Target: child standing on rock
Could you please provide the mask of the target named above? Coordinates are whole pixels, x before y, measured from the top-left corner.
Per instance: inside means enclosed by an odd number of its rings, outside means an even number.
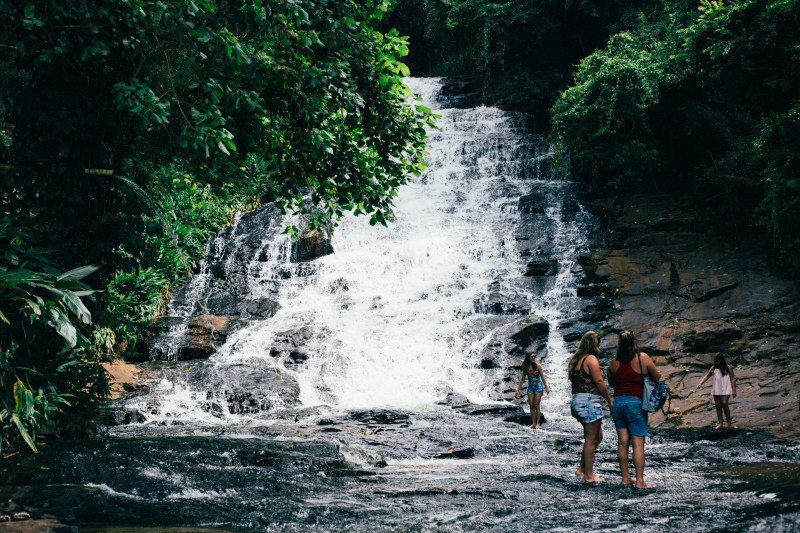
[[[549,389],[541,366],[536,361],[536,356],[534,352],[527,352],[521,369],[522,373],[515,395],[515,399],[519,397],[520,389],[527,375],[528,381],[527,396],[530,408],[531,420],[531,428],[535,429],[540,427],[540,404],[542,395],[545,391],[549,395]]]
[[[706,381],[713,375],[712,388],[712,394],[714,399],[718,421],[719,422],[715,429],[727,428],[731,426],[731,417],[729,405],[728,406],[730,396],[736,397],[736,382],[733,367],[727,364],[726,360],[722,354],[717,354],[714,361],[714,364],[697,386],[698,391]],[[723,412],[725,417],[725,421],[723,421]]]

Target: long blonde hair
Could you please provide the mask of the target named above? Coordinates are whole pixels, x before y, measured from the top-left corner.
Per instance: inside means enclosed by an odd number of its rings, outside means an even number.
[[[582,337],[578,348],[569,360],[567,368],[568,375],[572,373],[579,360],[586,354],[591,354],[596,356],[600,356],[599,343],[599,335],[594,331],[587,331]]]

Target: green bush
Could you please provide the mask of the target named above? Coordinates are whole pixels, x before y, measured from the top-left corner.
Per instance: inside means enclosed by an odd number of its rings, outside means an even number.
[[[653,146],[647,110],[658,102],[660,86],[667,77],[663,67],[642,42],[628,32],[613,36],[605,49],[594,52],[580,63],[573,85],[562,93],[552,110],[553,131],[559,143],[570,150],[573,168],[577,176],[591,182],[600,188],[618,189],[639,183],[643,177],[658,172],[658,152]]]
[[[789,273],[800,277],[800,219],[797,214],[800,209],[800,155],[797,150],[800,145],[800,102],[783,114],[775,114],[763,121],[760,134],[755,141],[757,160],[762,168],[762,175],[766,190],[766,194],[757,211],[758,223],[769,231],[779,264]]]
[[[127,342],[132,348],[135,344],[139,326],[164,311],[170,287],[170,281],[162,275],[160,271],[151,267],[145,267],[129,272],[117,271],[108,284],[103,298],[107,314],[111,317],[110,321],[119,341]]]
[[[22,440],[33,450],[37,450],[35,442],[38,434],[58,431],[60,422],[68,412],[79,412],[90,418],[108,389],[106,373],[91,352],[91,344],[86,336],[92,322],[90,313],[83,300],[95,292],[79,281],[95,271],[97,267],[81,267],[62,273],[49,258],[50,252],[30,245],[30,232],[19,228],[9,217],[4,217],[0,223],[0,338],[0,446]]]

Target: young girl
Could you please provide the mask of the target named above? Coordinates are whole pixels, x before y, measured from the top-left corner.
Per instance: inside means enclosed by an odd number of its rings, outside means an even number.
[[[730,410],[728,405],[730,396],[736,397],[736,382],[733,367],[727,364],[723,354],[719,354],[715,357],[714,364],[696,387],[699,390],[704,383],[713,375],[712,392],[714,399],[718,421],[719,422],[715,429],[726,428],[731,426],[731,417]],[[723,412],[726,420],[723,422]]]
[[[532,423],[531,428],[540,428],[540,403],[543,391],[549,394],[549,389],[541,366],[536,361],[536,356],[534,352],[527,352],[522,367],[522,375],[515,394],[515,399],[519,397],[520,389],[527,375],[528,380],[527,397],[529,403]]]

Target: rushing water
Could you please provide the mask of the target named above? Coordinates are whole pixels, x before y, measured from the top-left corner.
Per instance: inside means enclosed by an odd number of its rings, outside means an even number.
[[[558,330],[559,322],[579,310],[572,267],[586,244],[585,229],[589,216],[582,209],[567,211],[564,204],[572,190],[554,169],[551,146],[530,134],[524,116],[484,107],[472,109],[439,108],[438,129],[430,132],[428,172],[402,189],[394,209],[395,219],[388,228],[371,227],[365,217],[346,217],[333,235],[334,254],[316,259],[311,265],[292,263],[291,242],[279,229],[297,221],[284,218],[259,231],[257,246],[244,244],[254,236],[238,233],[239,221],[210,243],[200,273],[170,306],[170,315],[189,317],[204,311],[213,277],[209,264],[230,271],[234,260],[246,251],[246,283],[241,292],[248,300],[274,296],[281,306],[277,314],[267,320],[251,322],[225,343],[210,361],[220,386],[239,379],[237,367],[273,369],[290,374],[299,384],[299,399],[304,406],[327,405],[343,409],[414,408],[430,405],[453,393],[484,403],[500,399],[480,365],[483,351],[500,329],[512,327],[507,319],[477,336],[466,333],[464,325],[485,316],[487,292],[492,291],[501,313],[535,315],[551,323],[547,365],[560,370],[568,354]],[[151,421],[203,419],[210,384],[174,372],[147,396],[134,399],[129,407],[143,413]],[[519,238],[519,198],[535,189],[543,206],[536,235],[541,241],[523,255]],[[281,333],[305,328],[307,360],[287,370],[286,359],[270,355],[270,346]],[[553,281],[541,292],[534,291],[522,274],[531,254],[541,254],[543,248],[558,265]],[[167,359],[174,355],[187,326],[179,323],[165,336],[155,353]],[[435,79],[414,79],[411,86],[434,109],[438,108],[437,95],[440,83]],[[562,412],[566,402],[566,382],[560,372],[553,372],[553,390]],[[230,423],[241,416],[219,417],[219,409],[205,416],[205,423]],[[222,413],[231,411],[224,398],[218,398]],[[272,406],[281,403],[279,398],[270,398]]]
[[[568,390],[564,367],[570,350],[560,332],[580,315],[585,304],[577,295],[576,258],[589,247],[593,220],[576,199],[574,186],[561,178],[550,145],[530,134],[524,116],[491,108],[453,109],[439,95],[439,79],[412,79],[410,85],[441,117],[430,135],[428,171],[400,191],[389,228],[371,227],[363,217],[346,217],[333,234],[334,253],[307,263],[293,262],[292,243],[280,230],[301,220],[275,216],[268,209],[240,216],[208,246],[201,270],[169,305],[177,324],[158,342],[152,357],[173,362],[152,364],[153,382],[147,391],[119,402],[119,410],[137,414],[99,440],[46,444],[40,456],[6,460],[0,494],[6,512],[23,507],[37,517],[52,516],[86,531],[180,531],[184,527],[241,531],[683,531],[797,531],[800,505],[799,448],[756,432],[656,431],[649,440],[646,479],[657,488],[643,491],[618,486],[615,433],[607,419],[595,470],[608,481],[590,486],[574,475],[581,446],[580,427],[568,415]],[[508,337],[532,320],[545,321],[550,328],[540,352],[552,392],[542,403],[547,422],[540,431],[529,430],[507,399],[517,377],[502,357],[495,366],[483,363],[491,354],[506,351]],[[261,319],[245,310],[240,327],[208,361],[174,362],[191,317],[212,311],[220,300],[219,286],[234,280],[238,289],[229,302],[233,307],[271,300],[279,304],[273,316]],[[553,268],[546,277],[523,275],[530,262]]]

